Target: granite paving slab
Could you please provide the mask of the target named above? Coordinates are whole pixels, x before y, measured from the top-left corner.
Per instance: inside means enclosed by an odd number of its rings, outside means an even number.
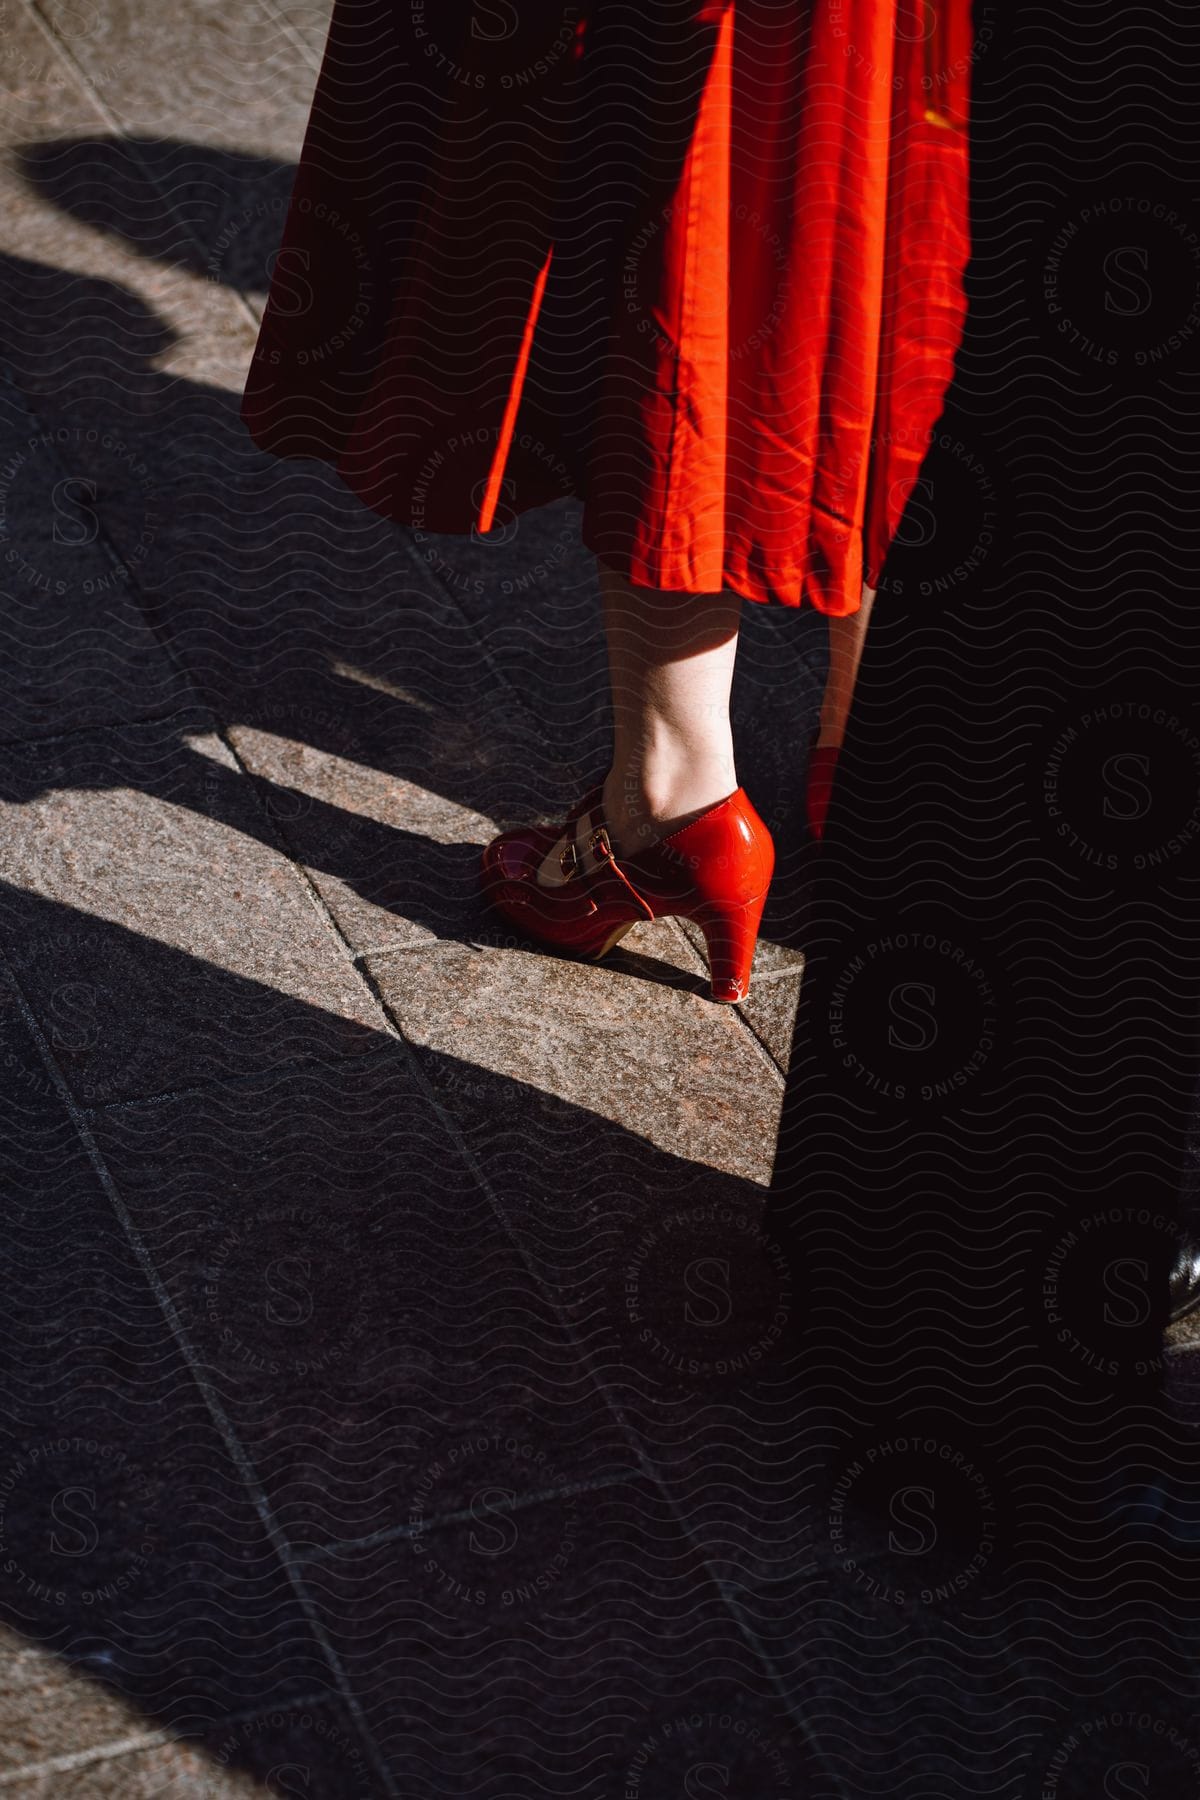
[[[123,1751],[117,1746],[112,1755],[45,1767],[39,1773],[18,1777],[4,1790],[26,1800],[54,1800],[64,1795],[73,1800],[252,1800],[265,1794],[312,1794],[319,1800],[372,1800],[386,1792],[357,1741],[333,1709],[312,1708],[277,1709],[257,1724],[257,1735],[243,1746],[239,1741],[244,1728],[239,1722],[198,1742],[174,1738],[163,1743]],[[242,1768],[225,1759],[231,1742],[250,1760],[250,1768]]]
[[[697,1374],[671,1392],[643,1377],[630,1353],[621,1361],[599,1362],[601,1377],[621,1407],[622,1417],[715,1578],[770,1654],[790,1651],[796,1618],[791,1603],[821,1577],[827,1556],[812,1502],[824,1475],[827,1429],[822,1409],[805,1402],[799,1379],[784,1361],[734,1385],[718,1359],[709,1397],[696,1392],[706,1365],[697,1357]],[[705,1269],[710,1301],[722,1294],[720,1266]]]
[[[236,228],[229,195],[253,196],[269,228],[284,206],[294,167],[290,160],[252,152],[166,136],[159,130],[144,138],[115,126],[108,100],[147,65],[143,45],[117,28],[109,6],[85,13],[60,6],[48,25],[49,8],[9,5],[0,55],[7,104],[0,115],[0,138],[9,150],[0,167],[0,191],[18,255],[7,259],[3,304],[15,378],[28,395],[56,392],[79,396],[107,378],[110,401],[128,387],[128,372],[113,380],[131,348],[143,348],[159,370],[195,379],[202,366],[230,369],[248,355],[254,316],[223,278],[223,263],[250,233]],[[206,199],[213,241],[207,249],[188,235]],[[189,92],[187,63],[173,56],[171,65],[182,93]],[[276,111],[284,110],[286,83],[276,83]],[[182,205],[185,193],[196,196],[191,215]],[[97,313],[88,333],[89,301]],[[221,25],[210,7],[210,30]],[[83,353],[94,338],[97,355]]]
[[[1040,1791],[1033,1778],[1035,1747],[1051,1716],[1033,1690],[1017,1644],[995,1623],[963,1613],[934,1618],[911,1596],[874,1606],[858,1592],[831,1593],[823,1582],[813,1582],[799,1602],[791,1633],[792,1653],[782,1667],[786,1688],[810,1724],[823,1760],[846,1793],[858,1796],[950,1796],[964,1792],[1015,1797]]]
[[[769,1800],[802,1792],[810,1800],[842,1800],[843,1791],[821,1759],[813,1730],[804,1730],[760,1685],[719,1678],[698,1681],[682,1700],[651,1700],[627,1722],[612,1778],[601,1786],[600,1793],[618,1800],[674,1800],[679,1794],[705,1793],[758,1794]]]
[[[263,1790],[248,1776],[235,1771],[215,1771],[204,1755],[172,1743],[58,1767],[52,1764],[37,1774],[18,1778],[4,1790],[20,1800],[248,1800]]]
[[[523,1180],[510,1175],[504,1186],[522,1197],[562,1192],[559,1171],[539,1160],[547,1153],[546,1132],[522,1136],[541,1115],[551,1130],[588,1119],[597,1137],[586,1161],[576,1156],[572,1190],[576,1207],[610,1203],[614,1192],[634,1200],[676,1192],[768,1184],[783,1092],[776,1076],[729,1009],[712,1002],[670,920],[637,925],[603,966],[567,958],[507,939],[473,945],[443,944],[432,959],[410,952],[367,958],[367,967],[410,1041],[441,1062],[430,1062],[430,1080],[477,1154],[502,1161],[519,1157]]]
[[[636,1464],[605,1399],[421,1088],[408,1053],[393,1044],[352,1060],[256,1074],[147,1106],[111,1107],[95,1120],[96,1135],[213,1388],[235,1422],[282,1528],[297,1548],[411,1530],[412,1520],[469,1511],[476,1487],[511,1487],[515,1505],[541,1493],[617,1479]]]
[[[143,1797],[147,1800],[247,1800],[290,1779],[294,1791],[319,1795],[326,1800],[365,1800],[382,1791],[360,1732],[335,1701],[290,1699],[265,1712],[222,1718],[194,1736],[182,1737],[147,1720],[117,1695],[52,1654],[16,1643],[11,1651],[0,1654],[0,1774],[4,1792],[48,1800],[60,1794]]]
[[[242,1710],[329,1689],[329,1668],[265,1525],[234,1448],[225,1438],[163,1312],[154,1286],[54,1088],[43,1085],[42,1060],[11,1003],[0,1013],[0,1049],[7,1074],[3,1163],[8,1199],[0,1265],[6,1307],[0,1354],[5,1402],[0,1432],[0,1622],[15,1642],[55,1654],[76,1673],[122,1695],[135,1718],[187,1731]],[[84,1705],[75,1714],[74,1749],[93,1731],[107,1736],[103,1709]],[[10,1682],[7,1705],[15,1711],[17,1691]]]
[[[5,256],[0,306],[14,390],[3,407],[5,580],[9,621],[4,735],[18,739],[50,730],[164,711],[187,700],[186,679],[153,638],[137,602],[140,587],[165,584],[163,559],[174,551],[166,527],[178,504],[178,471],[192,484],[213,431],[214,388],[239,386],[253,340],[253,319],[217,276],[181,266],[173,217],[140,147],[116,139],[83,69],[119,86],[140,55],[134,42],[111,42],[109,12],[59,10],[60,39],[25,6],[9,7],[0,59],[8,101],[0,125],[9,152],[0,166],[0,194],[22,254]],[[225,156],[239,179],[290,178],[290,166]],[[129,248],[150,233],[149,260]],[[163,442],[173,446],[173,462],[161,457]]]
[[[121,274],[148,300],[160,299],[169,313],[176,304],[191,307],[213,337],[222,323],[255,321],[269,284],[269,247],[277,242],[295,175],[294,161],[248,149],[240,135],[236,145],[223,146],[211,138],[113,131],[111,118],[87,137],[70,129],[70,116],[60,119],[48,108],[38,136],[21,136],[14,162],[24,185],[26,206],[36,196],[39,222],[26,241],[27,254],[49,245],[50,227],[56,223],[68,238],[67,264],[75,267],[86,248],[93,252],[93,272]]]
[[[835,1793],[792,1721],[769,1704],[763,1672],[694,1552],[651,1485],[634,1482],[597,1491],[583,1506],[571,1496],[510,1516],[490,1507],[472,1521],[430,1529],[409,1545],[323,1558],[310,1566],[310,1586],[375,1735],[407,1797],[445,1792],[445,1783],[492,1800],[518,1791],[610,1795],[675,1793],[702,1752],[762,1775],[785,1765],[788,1785],[751,1791]],[[674,1729],[694,1705],[720,1694],[731,1718],[674,1741]],[[763,1747],[754,1754],[734,1730],[735,1715],[747,1729],[756,1720]]]
[[[304,865],[346,939],[359,952],[434,945],[440,940],[462,941],[485,923],[477,886],[480,849],[498,830],[496,820],[525,812],[535,782],[565,792],[572,777],[545,754],[524,713],[487,705],[482,692],[489,674],[478,662],[470,633],[452,618],[430,633],[419,594],[414,603],[422,620],[407,655],[392,657],[394,620],[356,664],[348,643],[335,670],[282,680],[241,701],[226,695],[230,737],[291,853]],[[444,661],[458,652],[458,677],[451,680]]]
[[[9,748],[0,764],[7,815],[0,935],[18,980],[41,1021],[74,1095],[87,1104],[130,1098],[310,1054],[354,1055],[373,1042],[387,1023],[296,871],[275,849],[271,823],[232,756],[203,716],[181,715],[171,719]]]
[[[54,1758],[78,1755],[83,1749],[153,1738],[156,1734],[142,1715],[111,1691],[72,1671],[65,1662],[52,1652],[24,1643],[16,1633],[0,1632],[0,1776],[9,1787],[17,1771]]]
[[[424,532],[415,535],[415,547],[432,580],[454,596],[511,691],[520,695],[542,723],[548,742],[571,741],[582,761],[597,763],[609,748],[608,674],[595,559],[580,539],[581,505],[571,497],[520,514],[505,515],[501,528],[480,537],[466,539]]]
[[[787,909],[784,895],[777,902],[774,891],[769,897],[752,965],[750,992],[737,1009],[784,1077],[788,1069],[805,960],[803,951],[789,942],[775,942],[770,934],[779,928],[779,914]],[[708,967],[703,932],[692,920],[680,919],[677,924],[692,946],[701,967]],[[788,938],[794,935],[784,926]],[[783,888],[786,872],[778,887]]]
[[[1121,1782],[1142,1781],[1148,1793],[1181,1793],[1196,1782],[1195,1686],[1184,1694],[1169,1684],[1125,1680],[1117,1697],[1111,1692],[1097,1703],[1067,1705],[1041,1730],[1030,1754],[1032,1791],[1055,1791],[1067,1800],[1086,1800],[1089,1796],[1119,1789]]]
[[[311,98],[313,72],[269,5],[252,0],[235,8],[207,5],[201,0],[181,0],[167,12],[149,13],[134,0],[106,0],[105,6],[82,18],[67,0],[46,0],[39,10],[68,55],[84,67],[97,95],[123,129],[219,144],[230,141],[240,145],[283,130],[296,138],[302,130]],[[188,199],[186,187],[172,194],[173,204]]]
[[[55,265],[13,260],[5,268],[5,332],[15,340],[11,378],[34,422],[24,429],[20,462],[13,468],[14,524],[34,532],[28,516],[44,509],[58,553],[51,567],[35,536],[23,580],[61,583],[63,595],[90,601],[89,629],[100,629],[117,600],[140,607],[169,656],[175,607],[197,604],[180,551],[204,514],[204,498],[224,493],[224,517],[239,517],[236,481],[222,475],[245,461],[246,436],[236,418],[236,399],[254,335],[247,319],[205,321],[211,289],[187,277],[203,304],[162,305],[158,296],[92,272],[65,274]],[[236,594],[243,580],[237,530],[226,522],[215,557],[225,589]]]
[[[185,676],[156,639],[137,601],[135,563],[126,562],[114,544],[114,514],[127,506],[130,461],[139,457],[109,432],[108,422],[51,429],[31,414],[13,388],[0,385],[0,468],[4,494],[0,512],[0,665],[0,739],[28,739],[68,729],[175,710],[194,699]],[[145,547],[154,530],[149,508],[136,534]]]
[[[828,1402],[809,1393],[800,1345],[808,1322],[804,1274],[775,1232],[767,1211],[777,1073],[742,1035],[733,1014],[674,982],[680,953],[665,923],[633,932],[628,962],[613,970],[551,958],[552,1008],[533,953],[491,946],[474,953],[445,946],[422,965],[410,954],[368,959],[371,971],[414,1044],[433,1088],[453,1115],[541,1277],[720,1579],[733,1585],[769,1582],[810,1564],[811,1530],[806,1509],[828,1442]],[[470,1061],[450,1053],[460,1043],[488,1047]],[[540,997],[540,1034],[534,1031],[526,994]],[[661,1048],[660,1063],[646,1056],[647,1042]],[[644,953],[664,951],[658,972]],[[580,1129],[588,1131],[588,1153],[580,1155]],[[638,1022],[642,1041],[623,1034]]]

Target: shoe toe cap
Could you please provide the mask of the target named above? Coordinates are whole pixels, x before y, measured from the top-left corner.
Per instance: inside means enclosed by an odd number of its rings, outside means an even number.
[[[500,834],[482,850],[480,862],[481,879],[484,887],[496,897],[517,900],[522,898],[520,890],[532,877],[537,849],[532,832],[515,830]]]

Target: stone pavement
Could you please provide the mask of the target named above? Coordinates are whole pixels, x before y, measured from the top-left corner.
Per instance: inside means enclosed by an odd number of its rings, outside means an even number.
[[[4,607],[2,884],[6,1377],[0,1469],[0,1789],[25,1796],[614,1796],[1009,1792],[1057,1717],[1040,1672],[988,1618],[946,1615],[973,1543],[932,1546],[908,1594],[886,1582],[883,1542],[838,1484],[827,1410],[801,1398],[785,1345],[796,1311],[795,1274],[766,1217],[801,970],[802,750],[820,693],[822,641],[812,619],[748,607],[734,703],[743,781],[775,834],[780,862],[751,1000],[739,1010],[709,1004],[698,944],[674,921],[637,929],[602,970],[541,953],[496,929],[473,894],[478,847],[501,825],[560,813],[604,767],[608,727],[596,583],[571,502],[528,515],[494,541],[418,538],[364,511],[323,467],[262,457],[236,413],[323,42],[328,4],[235,0],[2,0],[6,370],[0,398]]]

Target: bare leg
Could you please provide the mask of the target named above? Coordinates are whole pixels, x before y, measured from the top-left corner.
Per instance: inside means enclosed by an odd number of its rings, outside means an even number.
[[[617,857],[630,857],[733,793],[737,787],[729,705],[740,623],[741,597],[729,592],[699,594],[634,587],[600,562],[599,567],[612,697],[614,738],[612,764],[602,791],[605,819]],[[544,860],[538,879],[550,883],[560,878],[557,845]]]
[[[817,741],[819,748],[841,748],[850,710],[864,643],[876,590],[864,586],[860,606],[854,614],[828,618],[829,648],[829,672],[820,715],[820,734]]]

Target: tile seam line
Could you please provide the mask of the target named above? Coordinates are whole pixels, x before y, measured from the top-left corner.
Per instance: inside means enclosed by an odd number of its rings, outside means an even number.
[[[336,1556],[419,1538],[433,1531],[471,1522],[476,1516],[470,1509],[460,1509],[451,1512],[431,1515],[416,1526],[398,1525],[358,1538],[331,1539],[296,1555],[307,1564],[319,1563]],[[489,1505],[489,1513],[494,1516],[511,1516],[552,1501],[599,1493],[626,1483],[640,1473],[636,1468],[629,1468],[590,1480],[571,1483],[535,1491],[506,1506]]]
[[[738,1014],[744,1038],[772,1081],[780,1098],[786,1093],[787,1075],[750,1019],[741,1015],[739,1006],[727,1008]],[[754,985],[752,979],[751,992]]]
[[[146,1750],[158,1748],[171,1741],[171,1733],[162,1729],[111,1740],[76,1751],[30,1763],[0,1773],[0,1790],[22,1782],[60,1773],[68,1773],[101,1763],[118,1761]]]
[[[248,1070],[215,1074],[209,1081],[186,1083],[174,1088],[100,1102],[78,1102],[80,1112],[86,1118],[100,1118],[122,1110],[170,1104],[178,1100],[203,1097],[250,1082],[260,1077],[288,1076],[310,1071],[334,1069],[394,1050],[395,1038],[391,1030],[379,1032],[379,1043],[367,1045],[360,1051],[338,1055],[332,1052],[288,1057],[276,1062],[261,1063]]]
[[[89,1123],[70,1092],[38,1022],[10,968],[7,956],[3,956],[3,976],[14,996],[18,1010],[69,1115],[98,1180],[116,1216],[132,1252],[155,1297],[176,1345],[231,1459],[333,1679],[337,1694],[354,1724],[387,1796],[400,1800],[400,1794],[328,1632],[304,1584],[292,1545],[273,1515],[252,1460],[234,1429],[230,1418],[197,1357],[181,1319],[92,1134]]]
[[[792,1699],[773,1658],[769,1656],[759,1636],[713,1569],[654,1462],[650,1458],[609,1385],[596,1370],[573,1325],[529,1252],[524,1240],[453,1119],[447,1117],[409,1040],[405,1036],[384,994],[367,969],[359,971],[394,1024],[407,1053],[415,1082],[450,1134],[465,1165],[477,1181],[512,1244],[608,1406],[632,1450],[638,1468],[660,1496],[684,1539],[698,1552],[703,1567],[727,1613],[757,1659],[786,1715],[794,1720],[806,1745],[836,1794],[847,1800],[844,1788],[824,1756],[818,1737],[801,1708]]]
[[[199,703],[174,706],[164,712],[143,714],[134,718],[122,717],[71,727],[54,733],[31,738],[0,739],[0,751],[38,750],[62,743],[71,743],[90,736],[144,730],[171,725],[176,721],[186,721],[191,727],[215,732],[224,728],[216,714]]]
[[[189,708],[168,704],[163,710],[142,712],[133,717],[118,714],[86,722],[51,733],[37,736],[5,736],[0,732],[0,752],[38,749],[85,736],[166,724]]]
[[[355,965],[406,955],[436,956],[445,944],[454,948],[465,944],[483,954],[494,947],[458,938],[436,938],[416,944],[398,944],[370,947],[360,950],[352,950],[352,959]],[[738,1012],[742,1027],[770,1076],[780,1090],[786,1089],[787,1074],[751,1020]],[[788,972],[781,972],[758,977],[758,982],[777,985],[786,980],[800,981],[802,976]],[[702,983],[707,971],[707,966],[685,932],[677,931],[676,935],[687,942],[699,966],[697,973]]]
[[[309,869],[290,849],[277,822],[263,801],[262,784],[271,785],[245,761],[231,735],[233,727],[220,722],[213,732],[232,758],[270,832],[270,847],[289,867],[305,893],[310,905],[341,952],[342,966],[356,976],[381,1014],[381,1024],[386,1035],[397,1037],[407,1045],[408,1040],[372,985],[363,981],[353,947],[331,909],[324,899]]]
[[[164,1728],[119,1739],[110,1739],[77,1751],[3,1770],[0,1774],[0,1789],[25,1781],[57,1773],[66,1773],[102,1762],[117,1761],[146,1749],[178,1744],[191,1748],[199,1746],[199,1735]],[[256,1708],[223,1715],[209,1730],[219,1730],[252,1722],[270,1712],[286,1710],[284,1705]],[[286,1703],[286,1709],[329,1707],[333,1696],[325,1694],[290,1697]]]
[[[432,935],[415,943],[369,945],[353,951],[354,961],[376,960],[382,957],[435,953],[443,945],[457,946],[465,945],[483,952],[497,947],[473,939]],[[779,984],[785,981],[801,981],[802,975],[790,971],[768,972],[755,978],[754,985]],[[652,921],[641,921],[647,924],[675,923],[674,915],[666,915]],[[616,954],[627,956],[637,955],[622,946]],[[691,945],[696,957],[703,960],[695,946]],[[727,1009],[736,1012],[736,1006]]]
[[[28,0],[29,14],[59,59],[70,72],[101,118],[133,154],[144,177],[167,211],[168,215],[196,250],[203,252],[204,247],[187,224],[178,215],[172,202],[153,175],[141,149],[128,134],[128,127],[104,100],[83,66],[68,48],[48,18],[42,13],[41,0]],[[231,290],[236,305],[257,334],[262,326],[241,290],[236,288]],[[168,268],[172,265],[157,265]]]

